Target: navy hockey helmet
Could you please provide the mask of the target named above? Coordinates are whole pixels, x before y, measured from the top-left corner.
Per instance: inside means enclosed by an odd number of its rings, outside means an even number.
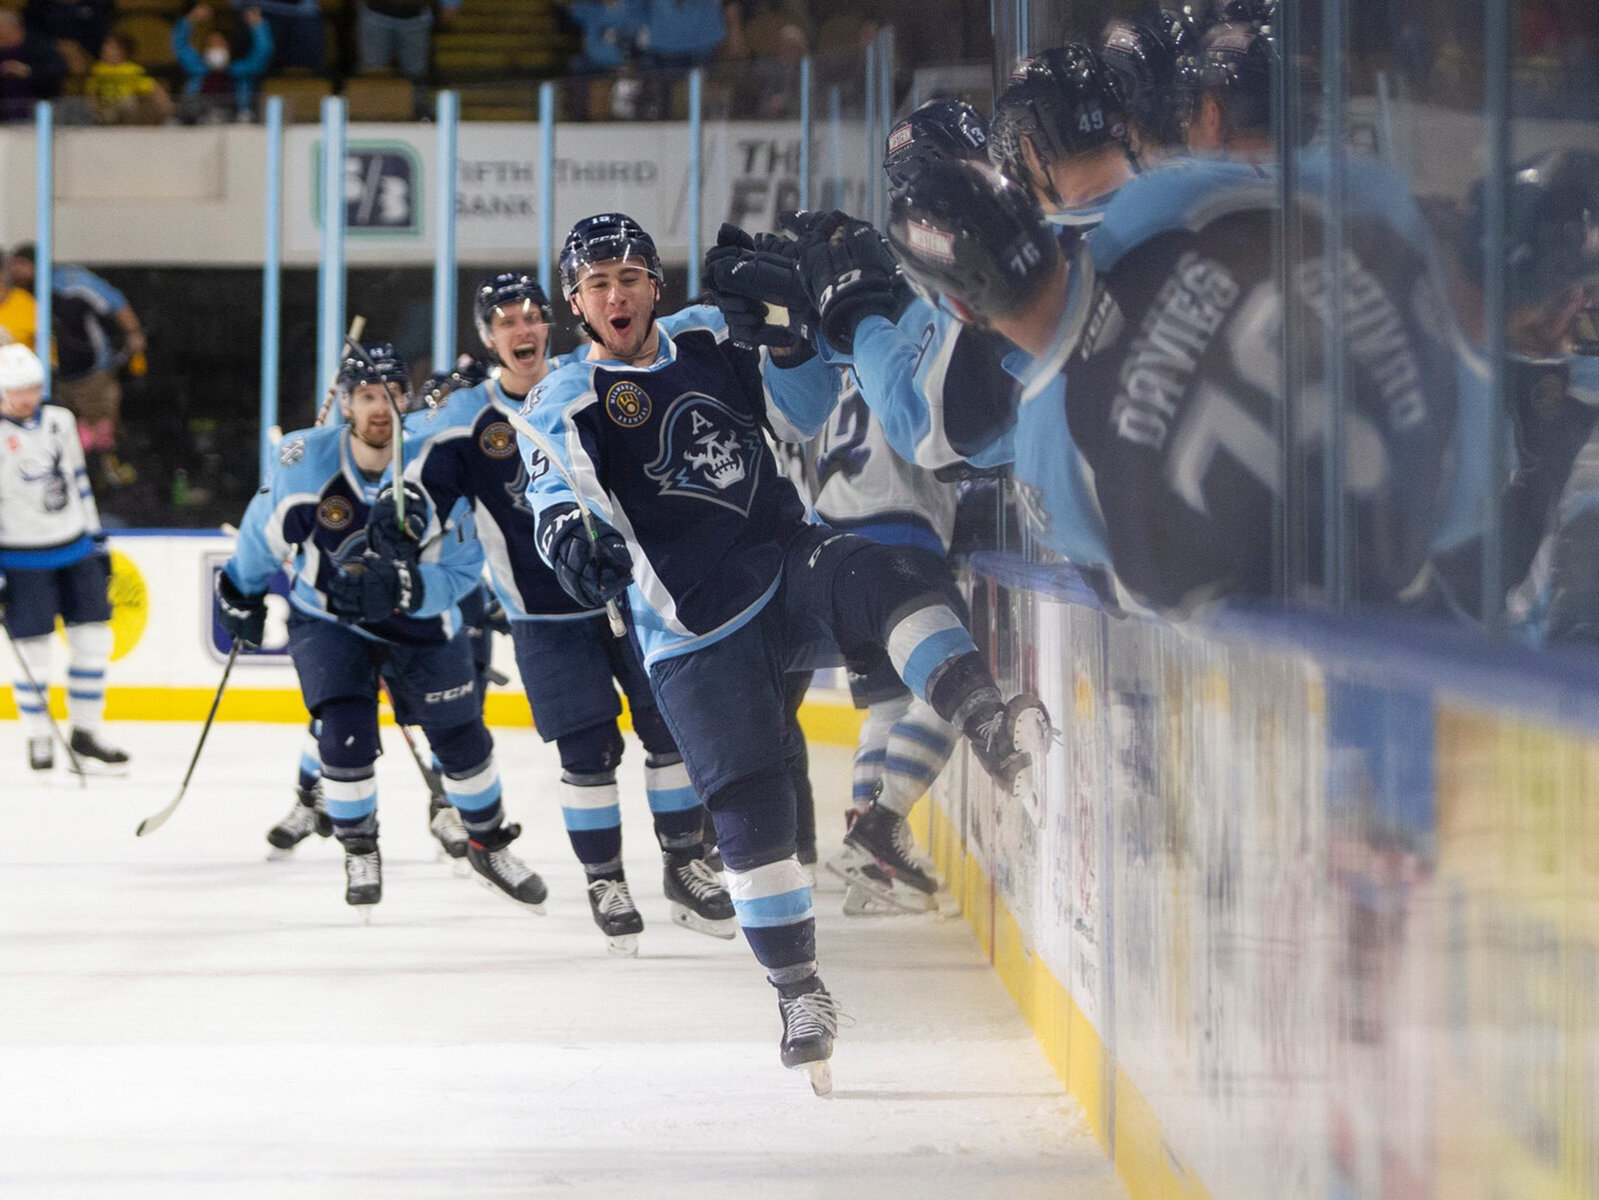
[[[1188,120],[1197,113],[1200,96],[1211,95],[1216,99],[1231,134],[1269,134],[1271,130],[1273,81],[1280,69],[1280,58],[1270,34],[1261,26],[1245,22],[1226,22],[1209,29],[1194,52],[1179,64],[1179,85],[1184,95]]]
[[[480,284],[475,293],[473,306],[474,320],[481,339],[486,345],[489,340],[489,322],[494,311],[520,305],[529,306],[540,313],[544,322],[549,323],[551,319],[550,305],[542,288],[531,275],[521,272],[508,272],[494,275]]]
[[[347,400],[358,387],[367,384],[399,385],[406,403],[411,399],[410,367],[390,343],[373,343],[359,348],[347,343],[337,376],[337,387],[341,398]]]
[[[975,324],[987,315],[1008,313],[1024,305],[1052,275],[1061,257],[1061,245],[1029,192],[985,165],[970,163],[928,163],[892,201],[887,237],[905,274],[915,288],[930,299],[942,298],[962,320]]]
[[[1181,109],[1176,96],[1177,66],[1179,54],[1178,38],[1183,28],[1170,14],[1160,13],[1140,18],[1113,18],[1106,26],[1101,38],[1101,57],[1117,89],[1130,123],[1137,128],[1142,138],[1159,145],[1172,146],[1182,144]]]
[[[1599,282],[1599,152],[1583,149],[1559,149],[1518,165],[1509,177],[1509,235],[1505,250],[1509,299],[1514,306],[1540,305],[1573,285]],[[1467,198],[1467,216],[1459,248],[1463,271],[1480,287],[1484,285],[1486,244],[1485,180],[1475,182]]]
[[[1064,159],[1110,146],[1126,147],[1126,116],[1119,93],[1098,52],[1083,43],[1067,43],[1019,64],[997,100],[989,132],[988,156],[992,164],[1014,182],[1032,186],[1023,146],[1028,141],[1045,169]]]
[[[972,105],[958,99],[936,98],[924,103],[895,125],[886,139],[883,166],[891,191],[898,191],[926,162],[986,161],[988,141],[987,123]]]
[[[592,216],[579,221],[568,234],[559,257],[559,272],[564,296],[570,298],[577,287],[585,268],[601,262],[625,260],[641,267],[659,282],[665,280],[661,260],[652,238],[634,218],[619,213],[607,213]]]

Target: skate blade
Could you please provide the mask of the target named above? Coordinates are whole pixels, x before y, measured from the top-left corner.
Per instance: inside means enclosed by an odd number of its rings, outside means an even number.
[[[282,848],[278,847],[270,847],[265,857],[265,861],[272,862],[285,861],[293,858],[295,847]]]
[[[806,1072],[813,1093],[819,1097],[830,1097],[834,1087],[830,1061],[825,1059],[812,1062],[799,1064],[793,1070]]]
[[[129,774],[129,764],[105,764],[95,760],[84,760],[80,758],[80,765],[76,767],[69,762],[67,766],[68,773],[83,778],[123,778]]]
[[[472,878],[475,874],[469,861],[464,858],[460,859],[446,859],[451,867],[451,872],[454,877],[462,879]]]
[[[352,906],[359,922],[364,927],[372,925],[373,912],[376,907],[375,903],[362,905]]]
[[[674,923],[690,930],[723,940],[733,940],[737,937],[738,927],[736,918],[714,920],[703,917],[677,902],[671,902],[671,915]]]
[[[544,903],[533,904],[522,901],[504,891],[492,882],[473,870],[472,874],[481,887],[513,906],[519,910],[543,917],[546,913]]]
[[[941,889],[935,898],[938,920],[945,920],[958,919],[963,915],[961,907],[958,901],[948,889]]]
[[[847,849],[825,863],[828,871],[842,878],[846,885],[844,912],[848,916],[889,915],[888,910],[898,913],[920,913],[928,911],[936,905],[933,896],[908,886],[891,882],[887,884],[865,873],[864,868],[875,864],[875,859],[856,849]],[[856,894],[856,904],[851,903],[852,893]],[[883,907],[877,909],[871,902]]]
[[[638,958],[639,934],[626,934],[613,936],[607,938],[609,954],[614,957]]]

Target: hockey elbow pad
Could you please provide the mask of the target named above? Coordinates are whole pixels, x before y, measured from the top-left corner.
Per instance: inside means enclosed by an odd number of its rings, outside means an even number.
[[[538,534],[540,550],[555,572],[558,582],[573,599],[587,607],[597,609],[624,592],[632,581],[632,559],[622,535],[604,521],[594,518],[592,538],[585,526],[582,511],[576,503],[568,502],[546,509],[540,521]]]
[[[252,595],[244,593],[226,572],[222,571],[218,574],[217,597],[219,622],[226,633],[245,649],[255,649],[263,643],[266,611],[265,593]]]

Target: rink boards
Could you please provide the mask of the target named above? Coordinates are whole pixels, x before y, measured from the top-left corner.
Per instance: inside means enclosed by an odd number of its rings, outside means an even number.
[[[231,645],[215,619],[214,578],[233,551],[233,539],[220,533],[159,531],[119,531],[112,536],[113,574],[111,589],[115,642],[107,692],[107,719],[204,721]],[[265,640],[259,650],[240,654],[218,711],[218,720],[303,722],[307,719],[287,650],[287,579],[280,573],[270,587]],[[492,726],[525,728],[532,722],[508,637],[494,638],[494,668],[511,680],[504,686],[491,686],[485,698],[485,717]],[[824,741],[853,745],[860,720],[844,696],[819,687],[800,714],[809,736]],[[58,639],[51,707],[63,716],[64,640]],[[10,689],[0,689],[0,719],[15,719],[16,711]]]
[[[1599,777],[1599,664],[1499,653],[1400,627],[1241,615],[1210,636],[1104,616],[1069,576],[982,557],[973,596],[976,627],[1004,682],[1040,691],[1065,734],[1048,759],[1038,809],[997,799],[963,751],[918,817],[972,927],[1136,1199],[1159,1197],[1593,1198],[1599,1195],[1599,822],[1592,799]]]

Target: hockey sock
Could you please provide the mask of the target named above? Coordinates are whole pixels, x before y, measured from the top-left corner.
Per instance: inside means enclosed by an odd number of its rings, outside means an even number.
[[[630,711],[633,728],[648,755],[653,758],[680,759],[677,747],[658,708],[654,705],[642,706],[634,705]]]
[[[336,767],[329,764],[324,767],[323,780],[324,801],[336,835],[341,841],[353,836],[375,836],[378,828],[376,815],[377,791],[372,764],[361,767]]]
[[[737,780],[720,790],[709,802],[728,879],[728,887],[740,925],[758,961],[769,970],[815,959],[815,925],[810,886],[794,852],[794,800],[790,778],[781,768]]]
[[[815,972],[815,924],[810,885],[796,857],[790,857],[742,871],[727,867],[728,888],[741,928],[755,956],[768,973],[802,964],[811,964],[806,974]]]
[[[954,748],[955,730],[923,700],[914,698],[905,714],[892,725],[883,763],[882,790],[879,801],[886,807],[902,816],[908,815],[912,807],[927,791],[948,760]]]
[[[26,675],[19,666],[14,679],[14,698],[29,738],[48,738],[51,734],[48,710],[48,675],[50,664],[50,636],[17,639],[14,643],[19,654],[39,686],[36,691]]]
[[[323,767],[323,785],[325,805],[339,838],[376,834],[376,786],[373,766],[380,750],[376,707],[370,700],[356,697],[344,697],[324,703],[318,711],[320,725],[318,746]]]
[[[986,665],[974,648],[970,652],[954,655],[941,662],[927,679],[924,697],[939,716],[964,733],[969,722],[979,714],[1003,704],[998,688]]]
[[[645,781],[647,800],[652,813],[657,840],[663,850],[683,850],[700,844],[704,826],[704,809],[678,753],[674,749],[667,754],[647,756],[645,764]]]
[[[588,775],[563,770],[560,786],[560,799],[563,821],[575,854],[592,878],[620,862],[622,840],[619,795],[614,770]]]
[[[907,691],[891,699],[871,704],[867,709],[854,758],[851,801],[853,809],[864,812],[876,796],[883,776],[884,762],[893,725],[909,708],[912,698]]]
[[[70,652],[68,676],[68,713],[72,727],[93,734],[99,732],[103,718],[106,670],[110,659],[114,638],[108,622],[94,622],[67,627],[67,636]]]
[[[315,787],[322,774],[322,767],[318,739],[320,725],[314,718],[309,724],[302,747],[298,771],[298,787],[303,791],[309,791]]]
[[[957,614],[946,604],[935,602],[899,617],[890,627],[886,641],[886,648],[895,669],[912,693],[928,700],[942,716],[946,713],[932,689],[953,663],[969,658],[982,665],[973,640]]]
[[[463,824],[474,841],[481,840],[481,835],[499,828],[504,818],[501,796],[500,776],[494,759],[491,755],[487,760],[461,776],[445,771],[443,782],[446,797],[459,813]]]

